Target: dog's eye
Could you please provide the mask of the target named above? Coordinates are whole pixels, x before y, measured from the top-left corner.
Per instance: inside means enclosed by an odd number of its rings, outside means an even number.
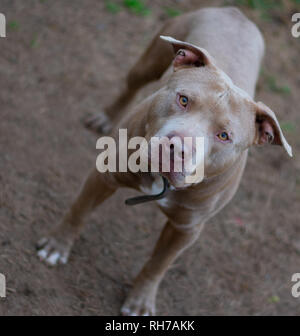
[[[188,103],[188,98],[185,96],[181,95],[179,98],[179,103],[184,107],[186,107]]]
[[[217,133],[217,137],[222,141],[226,141],[229,140],[229,137],[228,133],[223,131],[224,132],[222,132],[218,134]]]

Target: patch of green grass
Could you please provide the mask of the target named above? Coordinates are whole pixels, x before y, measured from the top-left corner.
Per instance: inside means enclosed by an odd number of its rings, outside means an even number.
[[[109,12],[114,14],[118,13],[121,9],[121,8],[118,4],[108,0],[104,2],[106,3],[105,4],[106,8]]]
[[[273,9],[280,8],[284,5],[282,0],[236,0],[234,1],[235,5],[248,7],[254,10],[260,11],[260,15],[262,19],[266,20],[270,20],[271,18],[270,11]]]
[[[151,13],[150,9],[146,7],[146,6],[142,0],[123,0],[123,2],[124,6],[134,13],[138,15],[146,16],[150,14]]]
[[[36,48],[38,45],[38,37],[36,34],[30,42],[30,47],[32,48]]]
[[[8,24],[8,28],[12,31],[18,31],[20,27],[20,24],[16,21],[10,21]]]
[[[180,10],[169,7],[164,7],[164,9],[166,13],[169,17],[175,17],[182,14],[182,12]]]
[[[281,7],[282,5],[282,0],[235,0],[235,3],[238,5],[250,7],[250,8],[263,11],[268,10],[275,8]]]
[[[270,297],[269,300],[269,301],[273,303],[277,303],[280,302],[280,298],[276,295],[274,295]]]
[[[276,92],[276,93],[285,94],[290,94],[291,92],[291,88],[286,85],[281,86],[281,85],[278,84],[276,79],[275,78],[275,77],[268,75],[266,78],[267,83],[270,90]]]
[[[295,124],[289,121],[285,121],[280,123],[280,126],[283,132],[292,133],[294,133],[296,131],[296,127]]]
[[[288,2],[285,0],[239,0],[229,1],[225,0],[225,5],[231,5],[233,4],[239,6],[243,6],[251,8],[251,9],[260,11],[262,17],[266,17],[270,18],[269,12],[273,9],[283,8],[282,7]],[[289,1],[297,5],[300,5],[300,0],[291,0]]]

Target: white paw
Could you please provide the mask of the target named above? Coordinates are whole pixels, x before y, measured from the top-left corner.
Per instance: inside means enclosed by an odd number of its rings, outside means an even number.
[[[152,316],[155,314],[150,314],[150,312],[146,311],[140,314],[138,314],[133,308],[133,310],[129,308],[125,307],[122,307],[121,310],[121,314],[124,316]]]
[[[37,247],[38,251],[37,254],[40,260],[41,260],[52,266],[59,264],[65,264],[67,263],[70,251],[70,246],[67,245],[57,241],[55,238],[51,237],[47,238],[43,238],[38,242]]]
[[[121,314],[124,316],[154,316],[155,314],[155,302],[154,304],[155,299],[153,295],[148,295],[144,292],[143,294],[139,296],[135,296],[131,295],[127,298],[121,309]]]

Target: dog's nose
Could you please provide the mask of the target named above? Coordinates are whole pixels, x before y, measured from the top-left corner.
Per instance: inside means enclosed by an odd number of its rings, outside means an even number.
[[[185,151],[187,151],[187,148],[185,148],[183,138],[180,137],[176,135],[177,136],[168,136],[169,142],[170,142],[169,149],[170,155],[170,159],[176,161],[174,160],[179,160],[183,161],[185,156]]]

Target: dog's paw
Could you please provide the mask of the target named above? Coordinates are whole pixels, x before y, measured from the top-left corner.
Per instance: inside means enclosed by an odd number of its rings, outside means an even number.
[[[50,266],[54,266],[58,264],[65,264],[67,263],[70,252],[71,246],[65,243],[60,242],[53,237],[47,237],[40,239],[37,245],[37,254],[40,260],[44,261],[45,262]]]
[[[130,295],[126,300],[121,309],[121,314],[124,316],[154,316],[155,314],[155,298],[151,295],[144,293],[143,294],[138,296],[134,296]]]
[[[83,120],[85,127],[94,132],[98,134],[108,134],[112,129],[112,123],[104,112],[102,112],[95,115],[90,116]]]

